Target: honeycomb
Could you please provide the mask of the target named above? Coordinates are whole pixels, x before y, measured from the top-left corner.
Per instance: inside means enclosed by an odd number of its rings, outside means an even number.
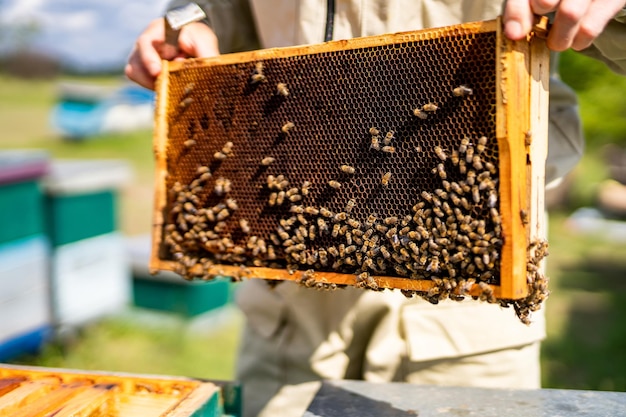
[[[161,152],[157,151],[162,181],[158,188],[155,222],[155,251],[158,268],[172,269],[187,277],[211,277],[217,265],[238,266],[243,271],[267,267],[265,278],[274,278],[272,271],[284,271],[305,285],[331,289],[345,281],[332,279],[342,275],[353,276],[355,286],[382,289],[378,277],[430,283],[416,292],[433,302],[448,297],[459,299],[469,295],[497,303],[495,289],[501,285],[502,248],[507,243],[501,214],[500,175],[500,144],[497,132],[499,31],[484,29],[485,25],[464,25],[431,31],[421,31],[392,37],[390,41],[356,41],[346,48],[345,41],[327,43],[336,47],[291,49],[239,54],[212,61],[190,61],[169,70],[159,92],[164,111],[157,113],[157,125],[166,126]],[[540,243],[530,244],[541,247],[538,257],[528,256],[528,264],[537,264],[545,251]],[[527,233],[516,240],[526,253],[529,243]],[[415,288],[391,284],[412,296]]]

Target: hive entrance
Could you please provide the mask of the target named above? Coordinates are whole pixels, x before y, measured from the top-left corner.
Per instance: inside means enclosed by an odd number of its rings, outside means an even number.
[[[195,277],[222,271],[231,276],[240,265],[245,275],[282,279],[313,269],[304,275],[313,282],[423,290],[449,279],[471,291],[473,282],[500,287],[504,245],[514,245],[526,253],[529,238],[524,229],[527,200],[511,202],[510,189],[528,184],[513,184],[500,176],[518,165],[525,169],[526,155],[514,155],[512,149],[528,150],[528,145],[506,145],[502,155],[502,141],[516,140],[499,134],[500,103],[501,39],[496,21],[385,37],[357,39],[309,47],[269,50],[223,56],[212,60],[170,64],[161,80],[157,133],[159,172],[153,265]],[[517,211],[517,219],[502,219],[501,209]],[[520,229],[524,233],[507,242],[508,229]]]

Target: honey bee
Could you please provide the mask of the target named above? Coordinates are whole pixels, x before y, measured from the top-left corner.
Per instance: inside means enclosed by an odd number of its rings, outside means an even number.
[[[334,216],[333,212],[329,210],[324,207],[321,207],[319,210],[320,214],[325,217],[330,218],[331,218]]]
[[[216,218],[217,218],[218,221],[221,221],[228,217],[230,214],[230,212],[225,208],[218,213]]]
[[[326,266],[328,262],[328,258],[327,256],[328,252],[323,248],[321,248],[318,250],[318,254],[319,260],[322,265],[322,266]]]
[[[462,252],[457,252],[449,258],[451,263],[458,263],[465,259],[465,254]]]
[[[422,106],[422,109],[427,112],[433,112],[437,110],[438,108],[438,106],[436,104],[432,103],[427,103]]]
[[[187,97],[180,101],[179,106],[181,109],[185,109],[186,108],[194,101],[192,97]]]
[[[391,172],[387,172],[382,176],[381,180],[381,184],[386,187],[388,184],[390,180],[392,175]]]
[[[486,136],[482,136],[477,140],[476,151],[480,154],[481,154],[485,151],[487,142],[488,140]]]
[[[355,168],[351,166],[347,165],[341,165],[341,171],[347,174],[354,174],[355,170]]]
[[[465,162],[469,164],[470,163],[472,162],[474,154],[474,148],[472,147],[468,147],[466,151],[466,155]]]
[[[393,225],[398,223],[398,218],[395,216],[389,216],[391,217],[387,217],[384,219],[384,223],[388,225]]]
[[[304,211],[306,214],[315,215],[319,214],[319,210],[316,208],[312,206],[308,206],[304,208]]]
[[[305,217],[301,214],[297,214],[297,216],[296,216],[298,221],[301,224],[305,226],[308,225],[308,222]]]
[[[373,149],[377,151],[380,150],[380,140],[379,136],[372,136],[371,141],[370,149]]]
[[[226,200],[226,205],[230,210],[234,211],[238,210],[238,206],[236,201],[237,200],[230,198]]]
[[[446,199],[448,199],[448,194],[444,191],[441,189],[436,189],[434,192],[438,197],[445,200]]]
[[[423,110],[419,108],[415,108],[413,111],[413,115],[423,120],[428,118],[428,114],[422,111]]]
[[[523,209],[521,210],[520,211],[520,217],[523,224],[526,225],[529,223],[529,216],[527,211]]]
[[[437,207],[433,207],[433,212],[437,217],[442,218],[444,217],[444,213],[441,209]]]
[[[196,141],[193,139],[189,139],[184,142],[183,145],[188,148],[193,146],[196,145]]]
[[[284,124],[281,128],[281,131],[286,134],[288,134],[295,126],[295,124],[293,122],[289,121],[288,122]]]
[[[435,154],[443,161],[444,161],[447,159],[447,155],[440,146],[436,146],[434,149]]]
[[[460,85],[460,86],[453,89],[453,95],[457,97],[465,97],[473,94],[473,90],[470,88],[464,85]]]
[[[214,190],[215,194],[219,196],[230,192],[231,190],[231,181],[225,178],[221,177],[216,180]]]
[[[218,151],[214,153],[214,159],[217,160],[225,160],[227,157],[227,155],[220,151]]]
[[[285,192],[281,190],[281,191],[278,192],[276,200],[276,204],[278,205],[282,205],[284,202],[285,196]]]
[[[432,196],[429,192],[425,191],[422,191],[421,194],[422,198],[428,202],[432,202]]]
[[[327,248],[328,253],[329,253],[335,258],[339,256],[339,252],[335,246],[331,246]]]
[[[382,149],[383,152],[388,153],[395,153],[395,147],[391,146],[383,146]]]
[[[338,223],[334,225],[331,233],[332,237],[336,237],[335,238],[338,236],[340,227],[340,223],[339,225]]]
[[[524,135],[524,140],[525,146],[530,146],[532,142],[532,133],[529,129]]]
[[[277,94],[287,97],[289,94],[286,84],[282,83],[278,83],[277,86]]]
[[[495,302],[497,301],[494,296],[493,293],[493,289],[486,283],[482,281],[478,283],[478,285],[481,291],[481,294],[479,298],[482,301]]]
[[[334,222],[341,222],[346,220],[347,219],[347,215],[345,212],[336,213],[333,219]]]
[[[426,271],[430,272],[437,273],[440,271],[439,266],[439,258],[435,256],[433,256],[432,258],[431,256],[430,262],[426,269]]]
[[[328,226],[325,220],[321,218],[318,217],[317,219],[318,229],[321,235],[322,233],[329,231]]]
[[[222,152],[223,153],[227,155],[231,154],[232,152],[233,142],[229,141],[223,145]]]
[[[444,165],[441,163],[437,165],[437,172],[441,179],[446,179],[447,177],[447,176]]]
[[[288,197],[288,199],[292,202],[298,202],[302,200],[302,196],[298,194],[294,194]]]
[[[455,166],[459,164],[459,153],[457,150],[453,150],[451,153],[450,157],[451,161]]]
[[[472,187],[472,197],[473,201],[477,204],[480,202],[480,198],[479,187],[475,185],[473,186]]]
[[[493,175],[495,175],[497,171],[495,165],[490,162],[485,162],[484,164],[486,169]]]
[[[350,218],[348,218],[347,221],[348,225],[349,225],[355,229],[359,229],[361,225],[360,222],[354,219]],[[348,211],[347,209],[346,211]]]
[[[472,159],[472,165],[474,168],[475,169],[479,171],[483,169],[483,166],[481,158],[477,155],[474,155]]]
[[[192,92],[195,86],[195,83],[191,82],[191,83],[186,84],[183,90],[183,95],[187,96],[188,95]]]
[[[470,142],[468,138],[466,137],[464,137],[461,141],[461,142],[459,146],[459,153],[463,154],[466,153],[468,146]]]
[[[268,203],[270,206],[274,206],[276,205],[278,193],[276,192],[272,192],[269,196]]]
[[[356,203],[357,202],[353,199],[349,199],[347,203],[345,209],[345,211],[346,213],[350,213],[353,209]]]
[[[316,236],[316,229],[315,225],[311,224],[309,227],[308,233],[310,241],[311,240],[315,240]]]
[[[375,226],[374,226],[377,231],[381,233],[385,233],[387,232],[389,228],[388,227],[381,224],[375,224]]]
[[[301,188],[301,194],[305,196],[308,195],[309,191],[309,187],[310,188],[312,184],[308,181],[304,181]]]
[[[263,70],[264,66],[262,62],[257,62],[255,65],[255,69],[253,74],[251,78],[251,83],[254,84],[261,82],[265,82],[266,78],[264,74],[263,75]]]
[[[249,222],[245,219],[243,218],[239,220],[239,224],[241,229],[243,233],[248,234],[249,234],[251,230],[249,224]]]
[[[465,174],[467,171],[465,159],[460,159],[459,161],[458,168],[459,166],[459,171],[461,174]]]
[[[304,207],[300,205],[292,205],[289,210],[292,213],[300,214],[304,213]]]
[[[491,190],[489,191],[488,200],[488,205],[490,208],[494,208],[497,204],[497,200],[498,200],[497,194],[495,190]]]
[[[271,157],[266,157],[262,159],[261,164],[264,166],[268,166],[275,162],[275,158]]]
[[[393,139],[394,138],[394,134],[395,132],[393,130],[388,132],[387,133],[383,139],[383,144],[385,145],[389,145]]]
[[[329,182],[328,180],[328,185],[334,189],[336,190],[340,188],[342,184],[335,180],[330,180]]]
[[[371,127],[369,130],[369,134],[373,136],[377,136],[381,133],[380,132],[376,127]]]

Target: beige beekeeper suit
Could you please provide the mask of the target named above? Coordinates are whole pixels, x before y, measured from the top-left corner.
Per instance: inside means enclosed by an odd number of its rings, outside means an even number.
[[[319,292],[286,282],[271,290],[264,281],[252,280],[238,285],[237,303],[247,318],[238,365],[238,377],[243,383],[245,416],[300,416],[315,393],[319,379],[364,379],[370,381],[406,381],[410,383],[494,387],[534,388],[540,387],[539,343],[545,336],[544,313],[535,313],[531,326],[522,325],[511,309],[473,301],[458,302],[446,301],[434,306],[420,299],[407,299],[397,291],[373,292],[350,288],[333,292]],[[251,49],[317,43],[325,39],[326,0],[231,0],[210,0],[198,2],[207,12],[208,22],[216,32],[222,53]],[[474,0],[336,0],[333,39],[343,39],[492,19],[501,13],[502,1]],[[550,131],[549,154],[546,172],[548,182],[557,180],[576,164],[584,148],[574,93],[555,78],[550,86]],[[626,12],[622,11],[586,53],[609,63],[613,69],[626,73]],[[186,2],[174,1],[171,8]]]

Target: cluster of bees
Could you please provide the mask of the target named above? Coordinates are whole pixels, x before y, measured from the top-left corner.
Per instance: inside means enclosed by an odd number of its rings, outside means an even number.
[[[454,149],[436,145],[432,151],[432,174],[438,188],[418,191],[412,209],[403,216],[369,214],[366,219],[352,214],[357,201],[349,198],[341,210],[334,211],[307,200],[312,183],[293,184],[283,175],[268,175],[265,184],[267,199],[264,203],[278,213],[275,230],[264,236],[255,235],[248,219],[241,217],[237,201],[230,197],[231,182],[224,177],[213,178],[208,166],[199,167],[191,184],[174,183],[170,190],[170,216],[164,229],[163,240],[170,250],[179,274],[189,279],[198,276],[209,279],[208,270],[215,264],[278,268],[302,274],[295,280],[303,285],[320,289],[334,289],[339,286],[316,278],[316,271],[336,272],[355,275],[357,287],[380,290],[375,276],[394,276],[417,280],[430,280],[433,286],[427,291],[402,291],[408,297],[419,296],[435,304],[446,299],[460,301],[469,297],[513,308],[524,323],[547,296],[547,280],[538,266],[547,253],[546,242],[535,242],[530,246],[527,272],[530,295],[523,300],[504,300],[495,298],[492,285],[498,283],[500,272],[500,255],[503,244],[501,219],[499,212],[497,169],[488,153],[488,137],[478,138],[462,138]],[[368,130],[370,138],[370,150],[394,154],[395,131],[382,132],[375,126]],[[423,120],[439,108],[432,102],[414,110],[414,115]],[[214,154],[214,160],[223,160],[232,154],[233,142],[228,142]],[[257,63],[250,83],[266,82],[262,63]],[[453,91],[454,96],[463,97],[473,94],[470,88],[461,85]],[[217,203],[206,207],[197,195],[207,195],[207,189]],[[277,83],[276,94],[286,98],[290,92],[285,84]],[[338,169],[345,174],[354,175],[355,167],[343,163]],[[385,187],[393,180],[391,172],[385,172],[379,182]],[[341,183],[331,178],[326,184],[340,194]],[[287,135],[296,125],[290,120],[279,129]],[[258,162],[265,167],[274,163],[276,158],[267,156]]]

